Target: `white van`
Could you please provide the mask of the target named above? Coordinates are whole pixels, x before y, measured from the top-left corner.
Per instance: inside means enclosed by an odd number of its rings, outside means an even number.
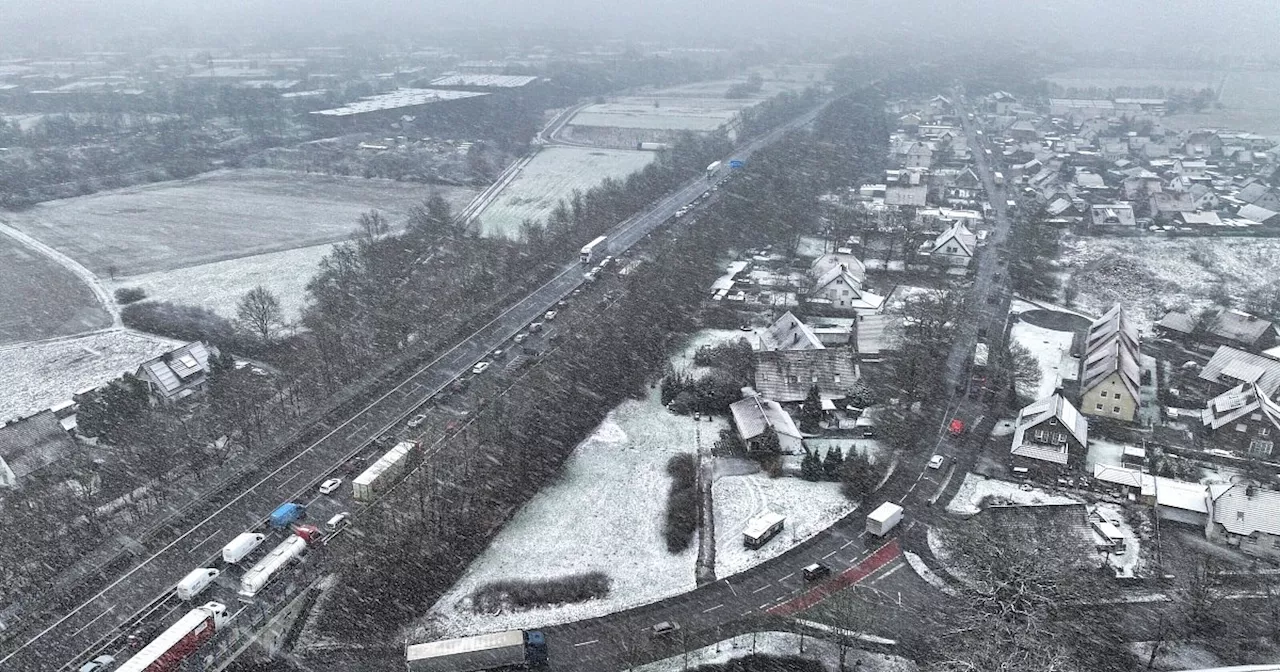
[[[350,512],[342,512],[335,515],[326,522],[326,529],[331,532],[336,531],[343,525],[350,516]]]
[[[237,563],[259,546],[265,538],[265,534],[259,533],[246,532],[239,535],[224,547],[222,551],[222,555],[224,562],[231,564]]]
[[[205,590],[221,572],[217,569],[209,568],[199,568],[192,571],[177,584],[175,592],[180,599],[188,601]]]

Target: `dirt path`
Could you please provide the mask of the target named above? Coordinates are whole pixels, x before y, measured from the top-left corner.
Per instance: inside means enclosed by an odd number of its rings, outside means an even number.
[[[68,270],[87,284],[101,305],[112,316],[112,327],[122,327],[119,309],[111,294],[95,274],[75,260],[29,235],[20,231],[4,222],[0,222],[0,234],[6,235],[25,247],[46,257]]]

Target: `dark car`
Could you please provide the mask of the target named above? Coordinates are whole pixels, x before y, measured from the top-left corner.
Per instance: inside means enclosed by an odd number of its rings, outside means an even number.
[[[829,567],[820,563],[814,563],[807,566],[802,569],[803,578],[807,581],[811,581],[820,579],[828,576],[832,573]]]

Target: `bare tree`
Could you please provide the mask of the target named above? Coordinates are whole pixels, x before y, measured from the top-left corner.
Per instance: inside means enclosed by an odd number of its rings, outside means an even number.
[[[359,227],[356,233],[356,238],[366,244],[372,244],[390,231],[390,224],[386,217],[378,210],[371,210],[360,215],[358,222]]]
[[[283,313],[278,299],[271,291],[262,285],[258,285],[243,296],[238,304],[237,315],[244,329],[252,333],[264,343],[270,343],[283,324]]]

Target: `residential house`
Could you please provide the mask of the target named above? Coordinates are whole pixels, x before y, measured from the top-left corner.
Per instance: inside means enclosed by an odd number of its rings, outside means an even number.
[[[1269,321],[1239,310],[1229,309],[1220,312],[1207,328],[1206,340],[1212,343],[1241,347],[1254,351],[1262,351],[1277,344],[1277,334],[1275,326]]]
[[[1190,133],[1183,145],[1182,151],[1189,157],[1205,157],[1220,156],[1223,151],[1223,142],[1216,132],[1209,131],[1198,131]]]
[[[1196,208],[1189,194],[1184,192],[1164,191],[1150,195],[1150,210],[1153,217],[1168,219],[1173,218],[1176,214],[1186,212],[1194,212]]]
[[[953,186],[964,189],[979,191],[984,189],[982,181],[970,167],[967,167],[958,173],[953,183]]]
[[[1252,204],[1247,204],[1238,209],[1237,215],[1238,217],[1252,221],[1264,226],[1280,226],[1280,213]]]
[[[1237,547],[1244,553],[1273,560],[1280,560],[1280,492],[1247,483],[1210,485],[1210,523],[1206,529],[1206,535],[1209,539]]]
[[[1219,348],[1201,370],[1198,378],[1213,383],[1221,391],[1242,384],[1257,384],[1262,393],[1270,398],[1280,389],[1280,360],[1223,345]]]
[[[1138,334],[1118,304],[1090,326],[1085,341],[1080,374],[1080,410],[1088,415],[1131,422],[1135,421],[1140,404],[1140,358]]]
[[[1016,417],[1011,451],[1011,466],[1027,468],[1047,476],[1055,475],[1066,470],[1076,470],[1082,468],[1085,460],[1088,429],[1086,420],[1071,403],[1058,393],[1025,406]]]
[[[823,349],[825,346],[811,328],[788,311],[760,334],[757,349],[767,351],[786,350]]]
[[[1247,204],[1252,204],[1273,212],[1280,212],[1280,194],[1261,182],[1252,182],[1239,191],[1235,196],[1239,200]]]
[[[220,354],[217,348],[198,341],[194,341],[163,354],[140,365],[135,375],[146,384],[152,404],[166,404],[203,392],[207,384],[210,360]]]
[[[1220,200],[1215,190],[1210,184],[1197,183],[1190,186],[1187,192],[1191,200],[1194,207],[1198,210],[1216,210],[1220,205]]]
[[[1157,142],[1153,140],[1142,146],[1141,155],[1148,159],[1158,159],[1170,156],[1170,148],[1168,142]]]
[[[884,199],[885,205],[923,207],[927,205],[928,185],[911,185],[889,184],[886,188]]]
[[[1257,384],[1241,384],[1208,401],[1202,413],[1202,435],[1210,447],[1231,450],[1240,454],[1266,458],[1271,456],[1280,431],[1280,405],[1261,391]]]
[[[883,307],[886,298],[863,289],[863,280],[852,272],[849,266],[843,264],[832,268],[816,280],[807,296],[808,303],[842,313],[862,313],[879,312]]]
[[[953,267],[967,267],[973,259],[976,252],[977,239],[976,234],[969,229],[963,221],[956,221],[923,249],[933,261],[942,265]]]
[[[1095,204],[1090,207],[1090,226],[1097,229],[1124,229],[1136,227],[1136,219],[1131,205],[1127,203],[1113,203],[1111,204]]]
[[[772,428],[778,436],[780,451],[784,454],[798,454],[803,452],[802,436],[789,414],[778,403],[753,392],[748,394],[745,398],[730,405],[730,410],[738,436],[750,450],[756,446],[768,429]]]
[[[1204,530],[1209,520],[1209,490],[1207,486],[1197,483],[1189,483],[1145,473],[1137,469],[1099,463],[1094,464],[1093,478],[1100,487],[1115,489],[1121,495],[1149,506],[1154,505],[1161,520],[1189,525]]]
[[[915,141],[901,141],[894,149],[894,160],[905,168],[928,168],[932,165],[933,149],[926,143]]]
[[[1148,198],[1152,194],[1162,191],[1162,182],[1159,176],[1145,169],[1139,168],[1122,181],[1122,193],[1126,199]]]
[[[55,463],[69,455],[75,450],[75,443],[52,411],[44,410],[32,416],[0,426],[0,489],[19,489],[33,480],[39,480],[42,472],[46,471]]]
[[[850,348],[838,347],[819,349],[760,351],[754,353],[756,367],[755,382],[757,391],[769,398],[783,403],[803,401],[808,395],[811,388],[816,385],[823,399],[838,399],[846,397],[853,388],[858,378],[854,351]]]
[[[1007,92],[1001,91],[997,91],[989,96],[994,113],[1000,115],[1007,114],[1016,106],[1018,102],[1017,98]]]
[[[822,254],[812,262],[808,272],[811,279],[815,280],[821,278],[836,268],[843,267],[846,272],[857,280],[860,286],[865,281],[866,273],[865,266],[853,253],[851,248],[839,248],[836,252]]]
[[[1173,216],[1173,222],[1183,228],[1189,228],[1222,227],[1224,224],[1220,217],[1214,212],[1210,211],[1206,212],[1197,211],[1193,212],[1180,212]]]
[[[1035,124],[1026,120],[1022,120],[1014,123],[1006,130],[1006,135],[1014,140],[1023,141],[1030,141],[1038,139],[1041,135]]]

